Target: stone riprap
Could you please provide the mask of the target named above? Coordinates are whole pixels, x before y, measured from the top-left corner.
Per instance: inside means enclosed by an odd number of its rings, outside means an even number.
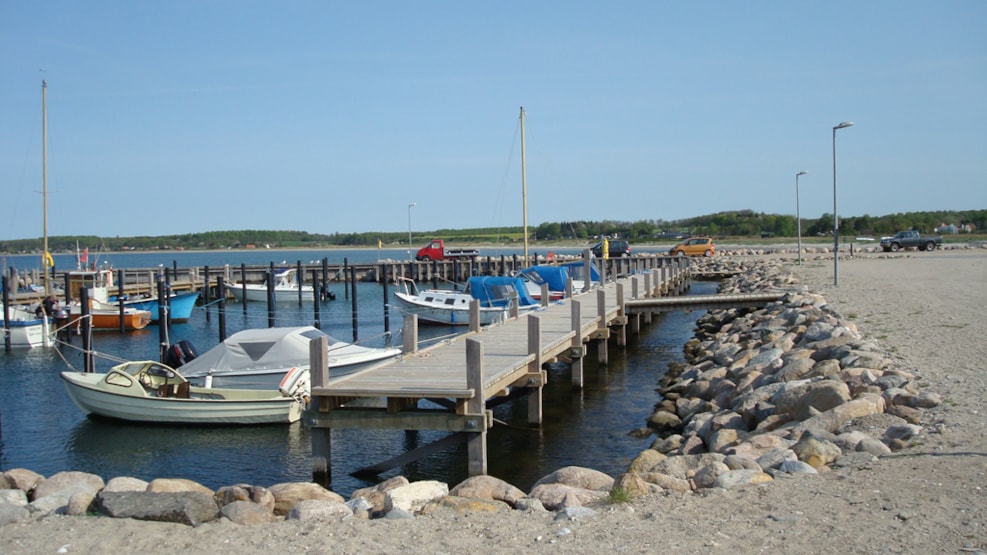
[[[594,505],[645,495],[690,495],[698,491],[768,483],[781,476],[809,478],[816,473],[864,468],[928,431],[921,426],[921,410],[940,404],[937,394],[920,391],[917,373],[898,368],[876,343],[861,336],[856,327],[827,306],[825,299],[807,290],[777,262],[729,257],[696,261],[705,270],[736,275],[721,286],[721,293],[784,291],[784,299],[760,309],[713,310],[698,320],[696,337],[685,345],[686,363],[672,365],[657,385],[660,397],[644,428],[629,432],[639,437],[658,436],[619,476],[613,477],[589,468],[566,467],[543,477],[527,493],[490,475],[471,477],[453,488],[436,481],[411,482],[400,476],[354,492],[348,500],[315,483],[284,483],[267,487],[239,484],[212,490],[189,480],[162,477],[150,482],[130,477],[116,477],[105,483],[101,477],[83,472],[62,472],[45,477],[27,469],[13,468],[0,474],[0,525],[53,515],[95,515],[197,525],[222,518],[245,525],[282,520],[337,520],[341,518],[407,518],[439,512],[555,511],[558,519],[591,518]]]

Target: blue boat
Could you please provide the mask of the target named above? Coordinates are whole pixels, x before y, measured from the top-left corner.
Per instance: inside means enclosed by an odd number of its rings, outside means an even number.
[[[177,323],[186,322],[190,317],[200,294],[201,293],[197,291],[185,293],[174,293],[169,297],[168,306],[170,320]],[[151,323],[157,322],[159,318],[159,305],[158,298],[156,297],[141,298],[141,297],[128,299],[123,302],[126,307],[133,307],[140,310],[148,310],[151,314]]]

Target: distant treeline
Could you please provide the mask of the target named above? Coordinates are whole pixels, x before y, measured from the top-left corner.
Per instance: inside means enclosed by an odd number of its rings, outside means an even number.
[[[375,247],[379,244],[386,247],[405,246],[409,235],[405,232],[369,232],[327,235],[296,231],[238,230],[151,237],[52,236],[48,240],[50,252],[74,252],[77,247],[103,251],[192,250],[238,248],[323,248],[339,246]],[[614,221],[581,221],[544,223],[529,230],[533,239],[541,241],[591,241],[601,236],[622,237],[643,242],[683,235],[709,235],[719,238],[742,237],[795,237],[798,230],[794,216],[759,213],[749,210],[723,212],[676,221],[654,220],[632,222]],[[881,216],[856,216],[840,218],[840,230],[845,234],[876,236],[889,235],[904,229],[917,229],[924,233],[932,233],[942,226],[952,226],[960,232],[983,232],[987,227],[987,210],[900,213]],[[415,232],[413,241],[423,243],[429,238],[443,238],[457,243],[484,242],[511,243],[523,240],[523,227],[508,228],[442,229]],[[0,241],[0,253],[13,254],[41,252],[42,238]],[[833,226],[832,214],[824,214],[817,219],[802,219],[802,236],[831,234]]]

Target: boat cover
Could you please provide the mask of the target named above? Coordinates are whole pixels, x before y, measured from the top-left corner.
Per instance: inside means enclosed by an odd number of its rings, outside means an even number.
[[[212,374],[248,369],[252,370],[287,369],[295,366],[308,367],[310,362],[309,344],[312,339],[322,336],[328,336],[330,348],[337,340],[312,326],[247,329],[234,334],[218,345],[179,368],[179,372],[187,378],[197,378],[207,376],[211,370]]]
[[[539,303],[529,295],[522,279],[516,276],[475,276],[469,278],[468,289],[473,298],[479,300],[482,307],[495,306],[504,307],[509,306],[511,299],[517,298],[519,307],[539,305]]]

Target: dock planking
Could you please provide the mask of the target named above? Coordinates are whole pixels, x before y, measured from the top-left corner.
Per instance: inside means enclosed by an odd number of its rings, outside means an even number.
[[[541,390],[548,378],[541,365],[563,357],[573,365],[573,386],[582,387],[582,362],[587,344],[595,341],[600,362],[606,363],[606,347],[611,327],[618,327],[618,343],[622,345],[628,323],[637,331],[639,315],[626,316],[624,306],[633,294],[645,298],[680,292],[688,283],[688,265],[669,259],[666,266],[638,269],[592,290],[550,303],[533,312],[491,326],[450,338],[436,345],[404,354],[400,359],[330,381],[329,372],[313,357],[312,401],[304,419],[312,428],[314,480],[328,486],[331,481],[330,457],[332,428],[419,430],[438,430],[461,434],[468,447],[468,466],[470,475],[486,473],[485,433],[494,424],[489,406],[499,398],[527,395],[529,426],[540,426],[542,417]],[[365,403],[349,403],[363,398],[384,398],[386,408],[368,408]],[[412,458],[411,453],[395,459],[403,464]],[[414,456],[425,456],[430,452],[426,445]],[[385,470],[385,465],[374,465],[374,472]],[[315,347],[314,357],[321,351]]]

